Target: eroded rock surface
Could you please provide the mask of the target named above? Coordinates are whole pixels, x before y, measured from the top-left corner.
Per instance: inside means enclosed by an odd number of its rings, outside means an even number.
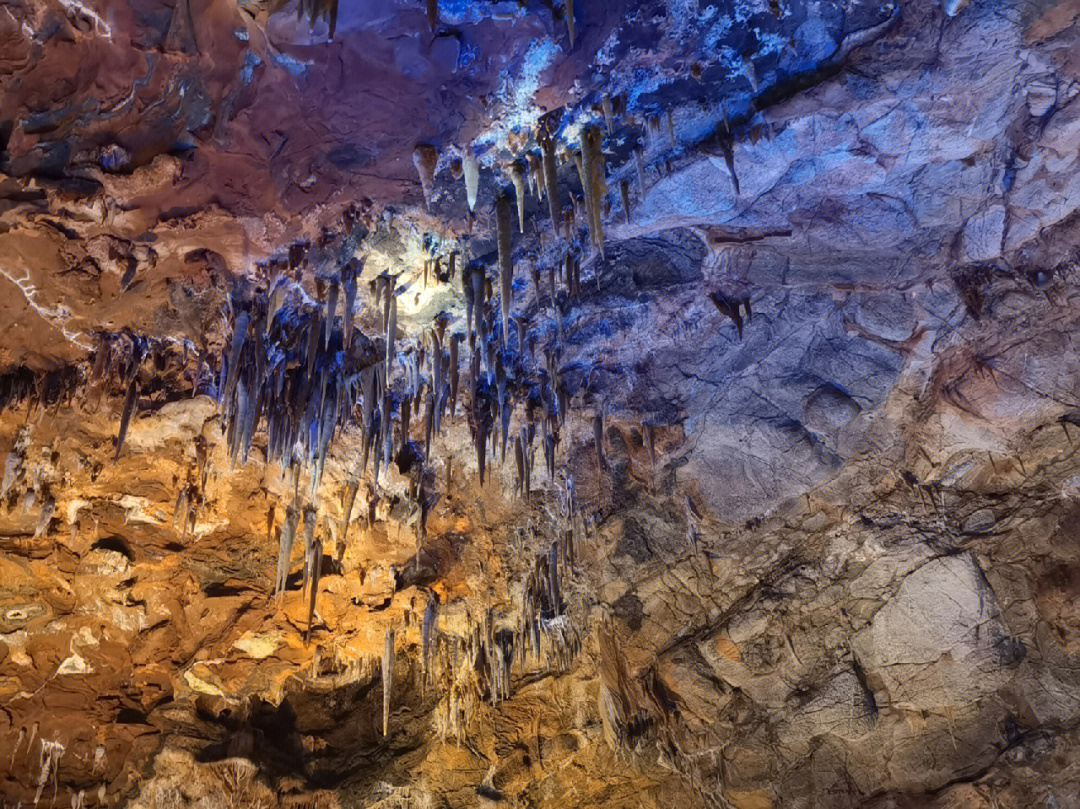
[[[0,15],[0,459],[0,799],[6,806],[259,807],[933,807],[957,809],[1080,805],[1080,398],[1080,58],[1076,3],[706,3],[689,0],[619,3],[563,2],[434,2],[340,0],[332,41],[325,8],[229,0],[50,0],[8,4]],[[456,403],[442,400],[454,356],[461,376]],[[524,188],[524,233],[517,226],[516,187]],[[297,536],[282,563],[280,538],[293,525]],[[496,203],[512,212],[500,241]],[[476,159],[475,211],[465,184]]]

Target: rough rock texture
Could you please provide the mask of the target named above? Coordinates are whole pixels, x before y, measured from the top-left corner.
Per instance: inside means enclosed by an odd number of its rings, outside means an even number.
[[[1080,354],[1080,9],[1075,2],[706,3],[690,0],[573,3],[573,45],[563,2],[438,2],[433,26],[421,2],[340,0],[333,42],[326,17],[263,0],[26,0],[0,9],[0,669],[0,801],[4,806],[265,807],[663,806],[995,809],[1080,806]],[[524,234],[513,224],[512,322],[502,334],[494,205],[512,186],[515,159],[527,173]],[[449,356],[459,334],[461,393],[426,447],[426,394],[450,383],[430,357]],[[550,137],[561,222],[551,225],[539,145]],[[535,427],[528,491],[518,479],[515,439]],[[412,159],[418,143],[440,154],[428,195]],[[283,442],[269,421],[284,400],[302,427]],[[461,162],[479,159],[479,202],[470,214]],[[371,450],[369,382],[390,437]],[[602,133],[601,160],[578,163],[583,131]],[[278,594],[279,536],[298,525]],[[505,460],[498,416],[512,402]],[[603,251],[590,247],[597,218],[604,228]]]

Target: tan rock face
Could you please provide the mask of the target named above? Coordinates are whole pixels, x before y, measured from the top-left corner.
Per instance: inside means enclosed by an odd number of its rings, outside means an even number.
[[[225,0],[48,2],[6,6],[0,20],[0,795],[3,805],[158,809],[396,807],[1063,807],[1080,805],[1080,459],[1080,288],[1080,66],[1076,4],[861,3],[718,6],[683,0],[574,4],[571,43],[564,5],[375,2],[295,7]],[[512,193],[526,224],[496,235],[495,201]]]

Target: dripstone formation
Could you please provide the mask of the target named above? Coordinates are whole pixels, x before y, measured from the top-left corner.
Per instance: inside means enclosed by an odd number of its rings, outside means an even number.
[[[0,807],[162,809],[705,807],[709,809],[1001,809],[1080,806],[1080,5],[1070,0],[1036,2],[593,0],[14,0],[0,16]]]

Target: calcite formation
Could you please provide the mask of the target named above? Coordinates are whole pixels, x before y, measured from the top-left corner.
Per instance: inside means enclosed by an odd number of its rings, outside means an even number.
[[[156,809],[398,807],[1010,808],[1080,806],[1080,104],[1080,7],[1075,2],[702,0],[430,0],[13,0],[0,13],[0,806]]]

